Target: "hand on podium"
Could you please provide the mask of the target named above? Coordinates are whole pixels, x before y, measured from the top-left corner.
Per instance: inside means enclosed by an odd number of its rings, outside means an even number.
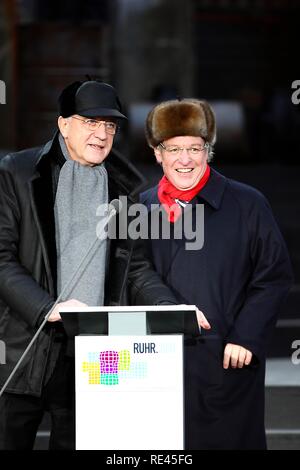
[[[210,324],[207,320],[205,316],[202,311],[200,311],[197,307],[196,312],[197,318],[199,326],[200,327],[206,330],[212,329]]]
[[[199,328],[203,328],[203,329],[207,330],[211,329],[211,325],[210,324],[206,318],[203,312],[197,308],[196,309],[196,314],[199,327]],[[188,305],[186,304],[181,304],[184,305]]]
[[[87,307],[88,305],[82,302],[75,299],[71,299],[66,301],[58,303],[50,315],[48,319],[49,322],[52,322],[61,321],[61,317],[59,313],[60,309],[63,307]]]

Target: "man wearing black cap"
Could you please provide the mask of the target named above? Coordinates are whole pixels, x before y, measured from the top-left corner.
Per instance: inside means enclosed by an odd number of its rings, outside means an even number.
[[[2,387],[45,316],[53,306],[57,297],[61,300],[53,310],[45,327],[8,384],[0,400],[0,449],[29,449],[33,447],[38,427],[46,410],[50,412],[52,425],[50,441],[50,449],[70,449],[74,447],[74,419],[73,408],[74,386],[74,361],[68,354],[66,337],[59,313],[61,305],[69,306],[126,304],[126,285],[130,284],[131,302],[142,304],[177,303],[172,294],[163,284],[132,240],[103,240],[93,257],[75,283],[66,292],[66,287],[96,237],[97,208],[122,195],[127,197],[128,205],[135,202],[139,189],[144,183],[143,178],[128,161],[112,148],[114,137],[120,122],[125,119],[114,87],[97,81],[74,82],[61,93],[60,100],[59,129],[52,140],[42,147],[11,154],[2,159],[0,167],[0,337],[6,343],[6,364],[0,366],[0,383]]]

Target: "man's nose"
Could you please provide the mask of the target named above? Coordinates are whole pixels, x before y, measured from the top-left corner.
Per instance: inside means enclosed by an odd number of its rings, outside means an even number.
[[[94,135],[99,138],[99,139],[104,140],[107,138],[107,133],[106,128],[104,122],[101,122],[100,124],[94,132]]]
[[[185,165],[189,163],[191,159],[190,160],[190,156],[187,150],[188,149],[182,149],[180,155],[179,159],[181,163]]]

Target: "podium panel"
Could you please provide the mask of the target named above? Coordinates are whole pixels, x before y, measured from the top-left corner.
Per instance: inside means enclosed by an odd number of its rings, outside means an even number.
[[[60,312],[66,332],[69,338],[73,338],[78,335],[86,334],[105,335],[125,335],[130,334],[135,335],[152,334],[176,334],[180,333],[196,337],[200,335],[200,330],[197,319],[196,312],[196,307],[193,305],[169,305],[167,306],[122,306],[114,307],[110,306],[98,307],[85,307],[81,308],[67,307],[61,308]]]
[[[183,362],[183,335],[95,336],[82,336],[75,337],[76,379],[76,450],[163,450],[167,449],[180,450],[184,449]]]

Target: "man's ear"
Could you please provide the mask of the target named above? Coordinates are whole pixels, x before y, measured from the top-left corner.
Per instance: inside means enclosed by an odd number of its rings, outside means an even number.
[[[160,149],[157,147],[154,148],[154,152],[156,159],[157,163],[161,164],[162,162],[162,157]]]
[[[61,116],[59,116],[58,121],[58,125],[60,132],[64,138],[66,138],[68,134],[68,130],[69,124],[68,118],[64,118]]]

